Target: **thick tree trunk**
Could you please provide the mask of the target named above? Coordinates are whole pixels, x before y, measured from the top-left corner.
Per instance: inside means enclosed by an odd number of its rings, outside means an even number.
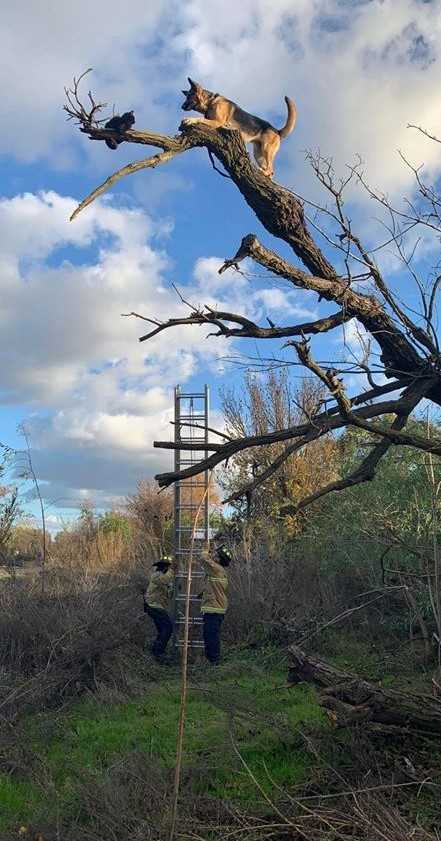
[[[419,695],[387,689],[349,673],[339,671],[324,661],[307,655],[297,646],[293,645],[290,649],[291,661],[288,681],[293,684],[304,682],[313,683],[318,688],[320,704],[329,711],[330,718],[336,726],[345,727],[361,723],[374,726],[374,729],[382,729],[392,731],[402,730],[441,737],[441,701],[431,696]]]

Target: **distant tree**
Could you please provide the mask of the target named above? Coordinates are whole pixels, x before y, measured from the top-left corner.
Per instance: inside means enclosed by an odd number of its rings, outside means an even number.
[[[15,522],[20,513],[18,494],[18,488],[14,485],[2,483],[6,478],[14,459],[14,451],[6,445],[0,444],[0,563],[7,561],[8,553],[12,530]]]
[[[320,488],[324,482],[336,479],[338,475],[338,446],[334,438],[329,435],[287,456],[287,444],[283,442],[270,444],[264,447],[246,449],[235,456],[228,468],[221,474],[220,483],[227,496],[226,501],[239,513],[250,515],[250,510],[243,498],[243,487],[247,485],[252,503],[253,517],[276,517],[305,497]],[[249,373],[245,376],[242,389],[223,391],[222,404],[227,435],[233,440],[244,436],[263,435],[291,425],[307,421],[317,410],[324,399],[325,391],[322,386],[308,380],[303,380],[300,388],[294,389],[285,370],[256,375]],[[285,528],[290,533],[294,533],[299,529],[304,518],[295,514],[285,520]]]
[[[100,516],[98,522],[98,529],[105,534],[116,534],[121,535],[124,539],[128,541],[131,539],[133,531],[133,525],[126,513],[115,511],[108,511]]]
[[[162,552],[171,552],[173,543],[172,519],[173,515],[173,494],[168,491],[159,494],[155,483],[142,479],[138,484],[136,493],[127,497],[126,508],[138,531],[138,538],[145,549],[152,557],[159,557]]]
[[[36,563],[41,561],[41,557],[43,534],[41,529],[36,525],[32,518],[26,518],[28,519],[17,521],[12,530],[10,540],[11,549],[28,560]],[[51,545],[51,537],[50,533],[46,533],[47,552]]]
[[[38,502],[40,510],[41,530],[40,562],[41,568],[41,588],[43,593],[45,589],[47,558],[47,540],[46,517],[45,506],[39,480],[35,468],[32,453],[30,432],[23,423],[18,426],[18,433],[23,437],[25,444],[25,448],[21,451],[17,450],[15,454],[16,462],[19,469],[20,478],[31,482],[33,486],[33,493]]]
[[[84,501],[81,505],[78,520],[78,529],[82,536],[88,539],[92,539],[95,537],[97,529],[97,518],[95,515],[94,509],[92,505],[89,501]]]

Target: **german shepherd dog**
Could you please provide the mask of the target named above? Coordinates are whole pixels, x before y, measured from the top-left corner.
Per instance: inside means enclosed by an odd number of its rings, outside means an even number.
[[[221,127],[238,130],[245,142],[249,142],[253,144],[254,157],[262,173],[271,178],[273,174],[273,161],[279,149],[281,140],[288,136],[293,130],[296,122],[297,112],[294,102],[290,98],[285,97],[288,113],[286,124],[280,129],[274,128],[270,123],[243,110],[235,103],[218,94],[210,92],[189,77],[190,89],[182,91],[186,98],[182,106],[183,111],[195,110],[203,114],[203,118],[195,117],[184,118],[180,126],[186,126],[199,123],[216,129]]]

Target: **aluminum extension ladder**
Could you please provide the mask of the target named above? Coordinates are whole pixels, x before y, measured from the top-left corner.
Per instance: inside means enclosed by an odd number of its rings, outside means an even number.
[[[196,517],[199,509],[193,551],[190,605],[189,638],[189,647],[196,650],[203,649],[203,620],[200,609],[204,573],[200,561],[200,555],[209,538],[209,476],[208,472],[176,482],[174,486],[174,552],[177,563],[174,593],[174,639],[176,647],[182,649],[184,641],[185,614],[188,562],[190,556],[192,536]],[[175,443],[185,445],[182,449],[178,446],[175,450],[174,466],[177,471],[198,463],[208,455],[209,390],[207,385],[202,393],[183,393],[178,385],[175,389],[174,419]],[[205,450],[191,450],[192,443],[207,445]]]

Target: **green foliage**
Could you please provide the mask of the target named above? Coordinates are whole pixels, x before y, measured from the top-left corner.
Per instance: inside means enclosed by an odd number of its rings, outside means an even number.
[[[376,476],[373,480],[323,498],[314,504],[314,516],[309,518],[307,527],[297,545],[307,552],[316,552],[319,546],[321,573],[352,571],[357,576],[357,571],[369,569],[377,581],[381,574],[380,558],[385,548],[390,547],[388,554],[388,567],[396,565],[400,568],[415,569],[415,551],[428,542],[427,527],[431,518],[431,490],[426,471],[424,453],[408,447],[392,447],[380,463]],[[349,475],[367,454],[374,443],[372,437],[360,430],[350,429],[340,438],[341,476]],[[424,435],[426,425],[421,421],[409,421],[407,431]]]
[[[99,519],[99,529],[103,531],[106,534],[120,534],[125,540],[129,541],[133,533],[133,527],[126,515],[113,511],[107,511]]]

